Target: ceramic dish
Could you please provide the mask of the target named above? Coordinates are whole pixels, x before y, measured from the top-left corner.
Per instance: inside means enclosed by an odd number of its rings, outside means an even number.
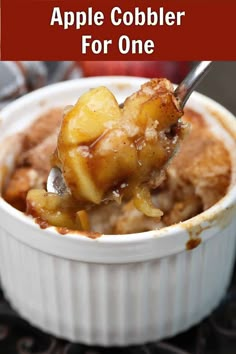
[[[3,289],[12,306],[26,319],[32,324],[57,336],[83,343],[105,345],[122,345],[137,344],[155,340],[174,335],[197,323],[210,313],[219,303],[225,293],[230,280],[235,257],[236,201],[235,173],[236,165],[235,151],[236,121],[233,115],[217,103],[195,92],[187,105],[203,114],[210,123],[214,131],[223,139],[231,154],[233,163],[232,182],[227,195],[210,209],[185,222],[158,230],[138,234],[120,235],[106,235],[94,240],[79,234],[69,234],[62,236],[53,227],[43,230],[29,217],[15,209],[0,198],[0,272]],[[52,107],[73,104],[80,95],[92,87],[105,85],[113,91],[121,103],[127,95],[136,90],[146,79],[127,77],[98,77],[65,82],[46,87],[17,100],[1,112],[0,149],[1,166],[12,166],[18,145],[9,140],[9,144],[2,143],[5,137],[21,131],[43,112]],[[198,247],[190,251],[186,251],[186,243],[193,235],[201,237],[202,241]],[[5,168],[1,168],[2,175]]]

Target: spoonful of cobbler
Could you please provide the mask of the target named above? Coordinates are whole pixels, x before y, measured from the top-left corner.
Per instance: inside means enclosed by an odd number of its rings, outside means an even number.
[[[181,120],[184,104],[196,85],[206,72],[210,62],[201,62],[174,91],[172,84],[166,79],[153,79],[142,85],[140,89],[126,99],[121,108],[112,93],[105,87],[99,87],[91,90],[81,96],[75,105],[66,109],[58,137],[57,148],[52,159],[53,168],[48,176],[47,192],[42,190],[31,190],[27,197],[28,213],[46,220],[50,225],[65,226],[74,229],[80,228],[84,229],[89,228],[85,210],[99,204],[115,200],[119,203],[123,200],[132,200],[136,208],[149,217],[162,217],[162,211],[154,206],[151,199],[151,190],[157,188],[163,180],[165,167],[175,153],[180,142],[183,138],[187,127]]]

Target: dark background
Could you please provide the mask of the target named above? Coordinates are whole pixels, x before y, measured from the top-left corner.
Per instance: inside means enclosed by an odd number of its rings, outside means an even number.
[[[223,105],[233,113],[236,115],[236,61],[219,61],[214,63],[211,69],[207,75],[200,84],[196,91],[198,91],[205,94],[210,97],[217,101]]]

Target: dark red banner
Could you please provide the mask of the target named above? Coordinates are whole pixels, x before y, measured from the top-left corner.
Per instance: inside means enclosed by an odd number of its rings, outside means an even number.
[[[236,0],[159,0],[137,0],[123,1],[111,0],[104,2],[92,0],[34,0],[1,0],[1,60],[8,60],[200,60],[204,59],[225,60],[236,60],[236,51],[234,43],[235,29]]]

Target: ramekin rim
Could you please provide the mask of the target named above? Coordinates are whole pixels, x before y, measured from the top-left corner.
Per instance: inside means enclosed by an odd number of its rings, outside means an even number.
[[[183,222],[161,228],[139,233],[124,234],[118,235],[111,235],[103,234],[97,238],[93,239],[85,235],[78,232],[67,233],[65,237],[68,239],[75,240],[82,242],[89,242],[94,241],[108,244],[147,241],[156,238],[168,237],[169,236],[179,232],[183,228],[194,227],[209,219],[216,218],[220,213],[236,204],[236,186],[232,186],[226,195],[211,207],[199,214]],[[114,84],[117,84],[123,80],[128,80],[127,85],[132,84],[132,82],[143,82],[148,79],[143,77],[127,76],[99,76],[95,77],[81,78],[53,84],[36,90],[18,99],[4,108],[0,113],[0,117],[10,113],[20,104],[30,102],[36,98],[40,99],[39,94],[47,92],[55,91],[55,89],[59,91],[63,88],[74,86],[76,87],[78,83],[84,82],[101,80],[109,82],[111,85],[111,80],[115,81]],[[13,207],[0,196],[0,208],[4,208],[11,216],[35,228],[39,229],[39,225],[35,223],[34,219],[26,215]],[[218,102],[200,93],[195,91],[194,95],[198,98],[205,101],[206,104],[214,105],[214,109],[219,109],[229,116],[234,117],[232,113]],[[46,234],[55,237],[61,237],[63,236],[52,226],[42,231],[42,234]]]

